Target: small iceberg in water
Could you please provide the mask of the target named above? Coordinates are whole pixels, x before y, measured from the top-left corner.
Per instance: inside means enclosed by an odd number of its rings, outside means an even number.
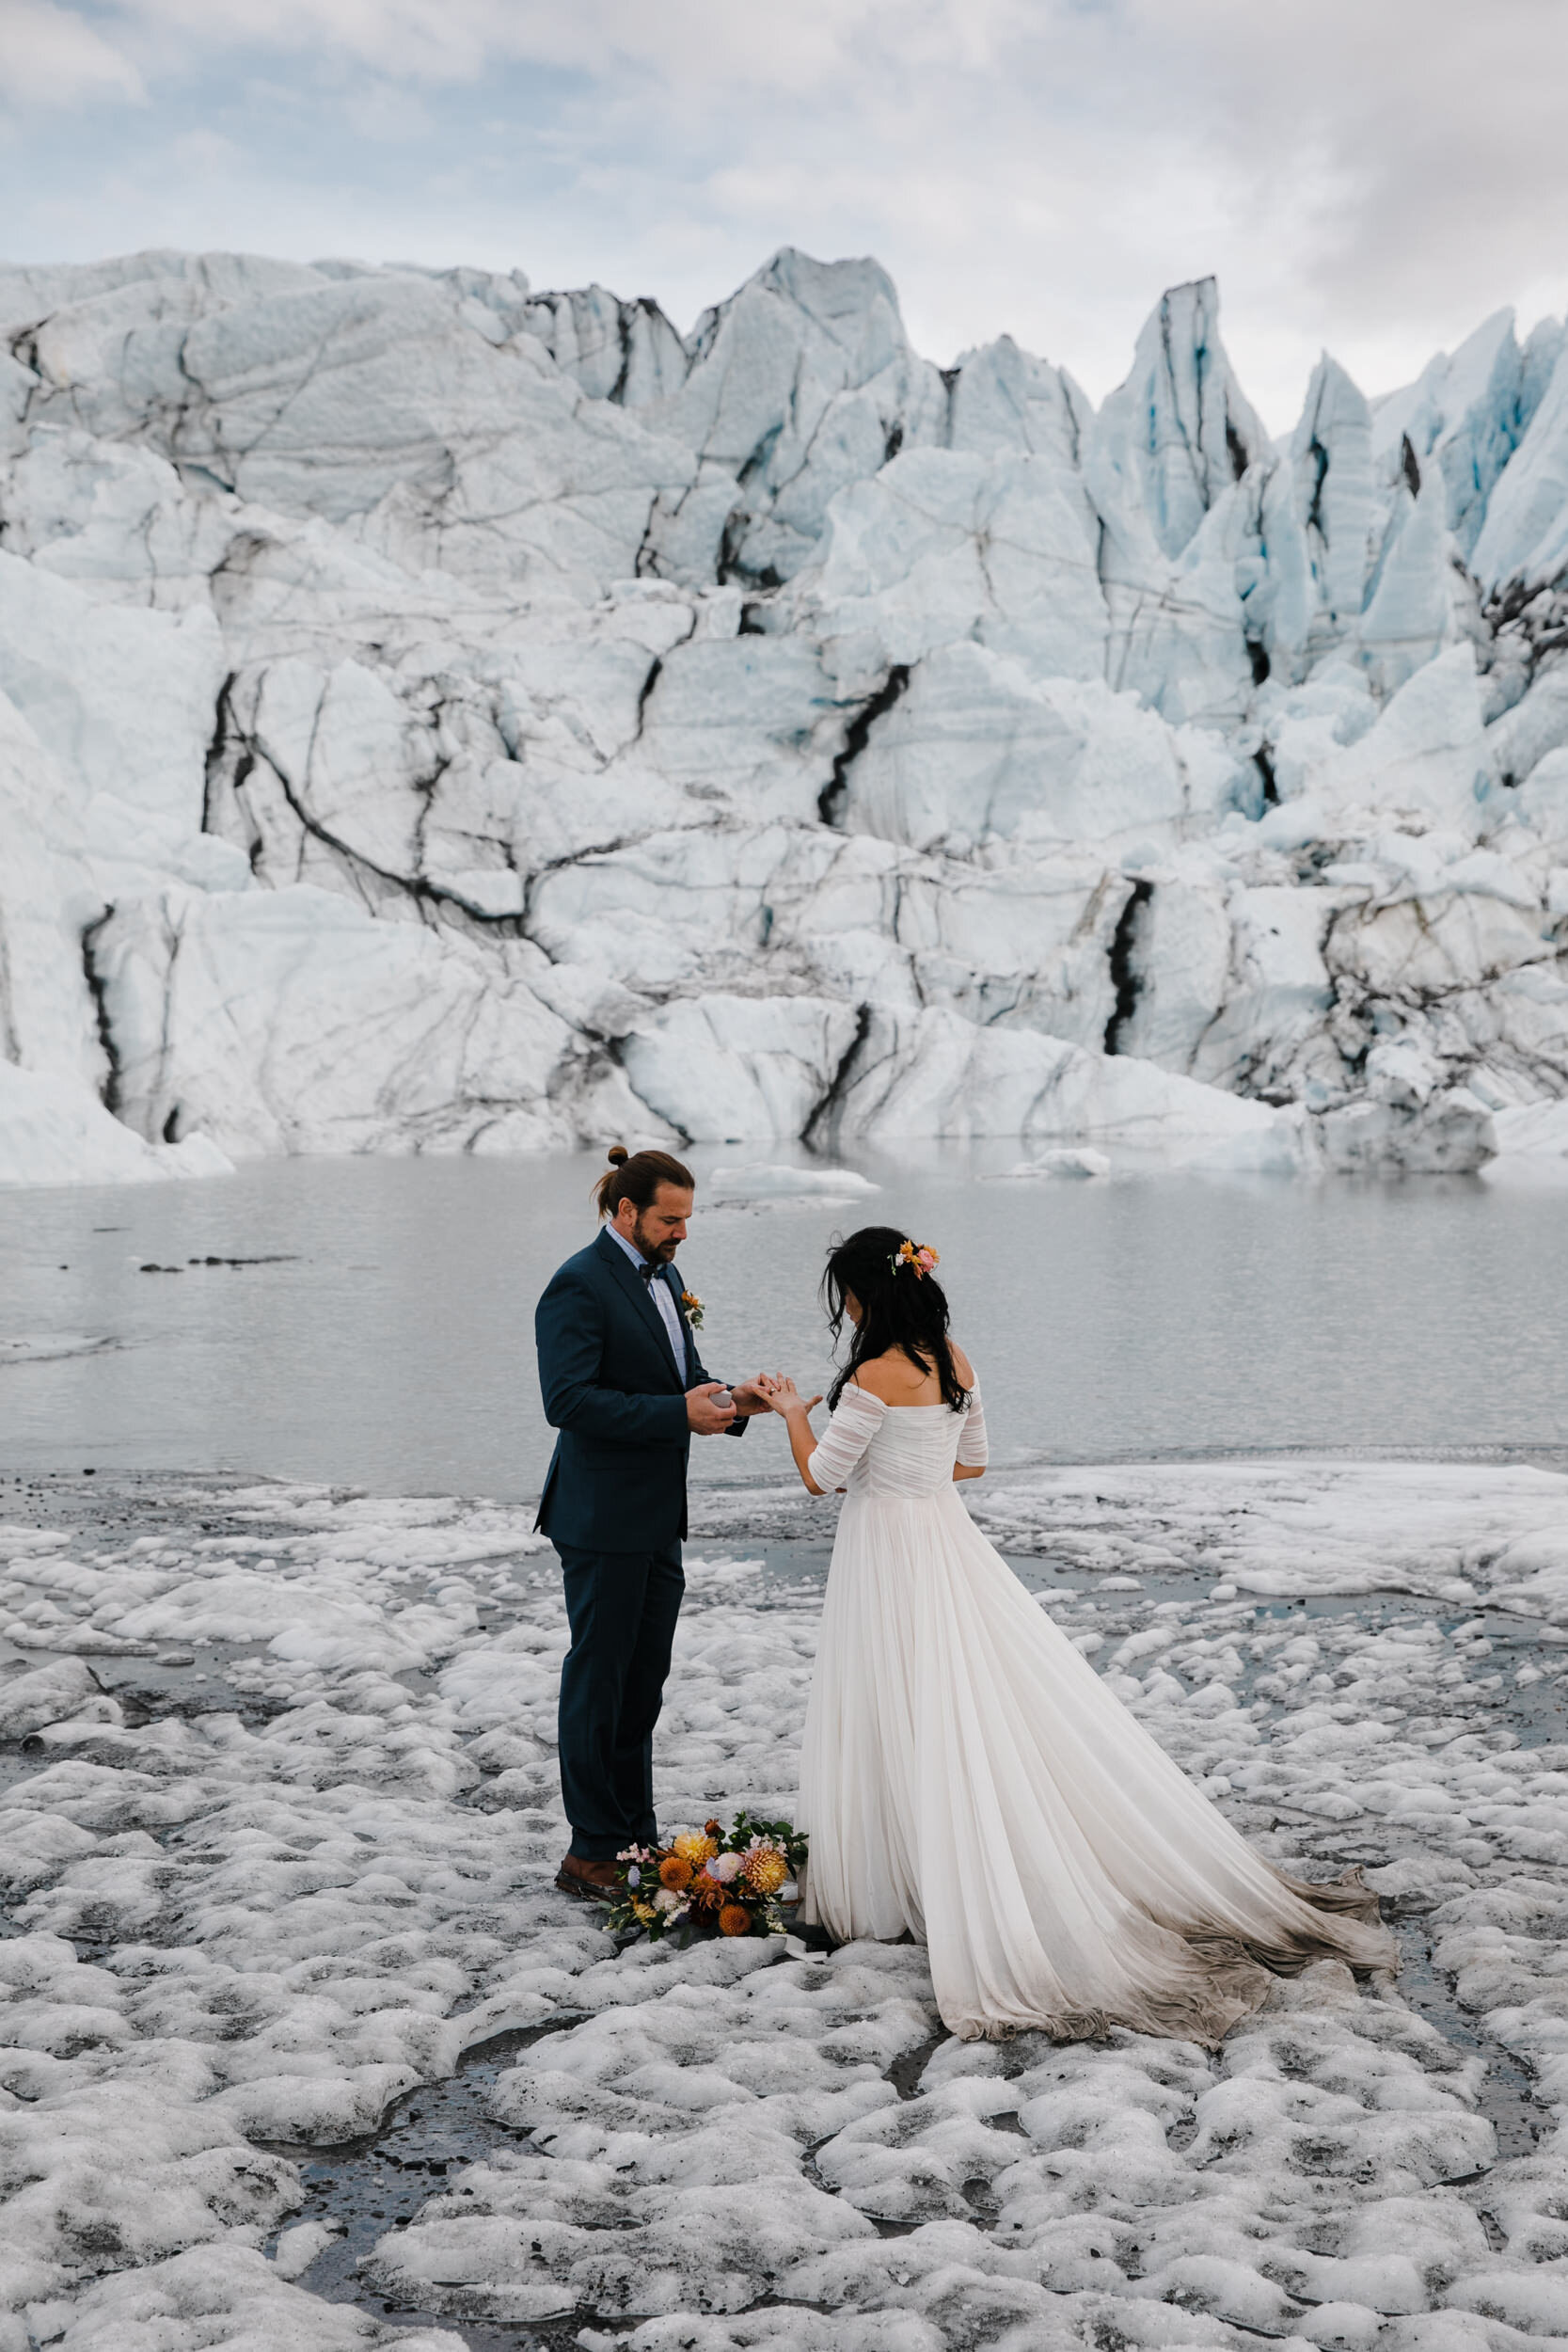
[[[1090,1180],[1107,1178],[1112,1174],[1112,1163],[1105,1153],[1090,1147],[1062,1147],[1047,1151],[1035,1160],[1021,1162],[1002,1173],[1002,1181],[1018,1181],[1041,1179]]]
[[[853,1169],[816,1169],[780,1163],[716,1168],[709,1176],[706,1184],[711,1197],[733,1200],[763,1200],[792,1198],[846,1199],[875,1193],[881,1188]]]

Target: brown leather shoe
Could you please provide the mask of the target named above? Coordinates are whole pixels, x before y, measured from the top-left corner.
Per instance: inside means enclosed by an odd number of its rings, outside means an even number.
[[[604,1902],[613,1901],[619,1890],[617,1865],[613,1862],[584,1859],[569,1853],[562,1859],[555,1883],[558,1889],[583,1900]]]

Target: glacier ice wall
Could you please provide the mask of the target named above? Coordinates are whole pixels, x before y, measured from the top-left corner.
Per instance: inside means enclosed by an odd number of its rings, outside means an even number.
[[[524,277],[151,253],[87,267],[0,270],[0,1057],[103,1105],[147,1147],[202,1134],[229,1152],[540,1149],[622,1133],[699,1139],[1108,1136],[1261,1166],[1470,1166],[1491,1149],[1490,1115],[1568,1095],[1568,340],[1548,321],[1522,343],[1503,312],[1402,390],[1372,402],[1325,356],[1289,439],[1272,444],[1226,358],[1212,280],[1167,292],[1140,337],[1127,380],[1097,411],[1067,373],[1001,339],[942,372],[913,353],[881,269],[783,252],[683,340],[652,301],[531,291]]]

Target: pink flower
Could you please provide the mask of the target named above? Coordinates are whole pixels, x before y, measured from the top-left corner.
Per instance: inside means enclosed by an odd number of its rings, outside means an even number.
[[[738,1874],[742,1866],[742,1856],[734,1852],[725,1852],[711,1859],[705,1866],[706,1873],[719,1883],[724,1884],[730,1883]]]

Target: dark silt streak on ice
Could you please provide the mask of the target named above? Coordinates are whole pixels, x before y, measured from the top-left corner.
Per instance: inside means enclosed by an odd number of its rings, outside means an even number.
[[[497,2079],[529,2049],[581,2022],[571,2012],[535,2027],[500,2033],[465,2051],[454,2075],[401,2096],[377,2132],[329,2148],[303,2148],[277,2142],[273,2151],[297,2162],[307,2197],[288,2226],[315,2221],[342,2225],[342,2233],[303,2273],[303,2284],[327,2300],[377,2308],[393,2326],[438,2326],[463,2338],[472,2352],[567,2352],[594,2313],[584,2311],[539,2326],[485,2325],[420,2311],[369,2292],[357,2267],[388,2231],[406,2226],[451,2173],[488,2155],[497,2147],[529,2137],[494,2120],[487,2108]]]

